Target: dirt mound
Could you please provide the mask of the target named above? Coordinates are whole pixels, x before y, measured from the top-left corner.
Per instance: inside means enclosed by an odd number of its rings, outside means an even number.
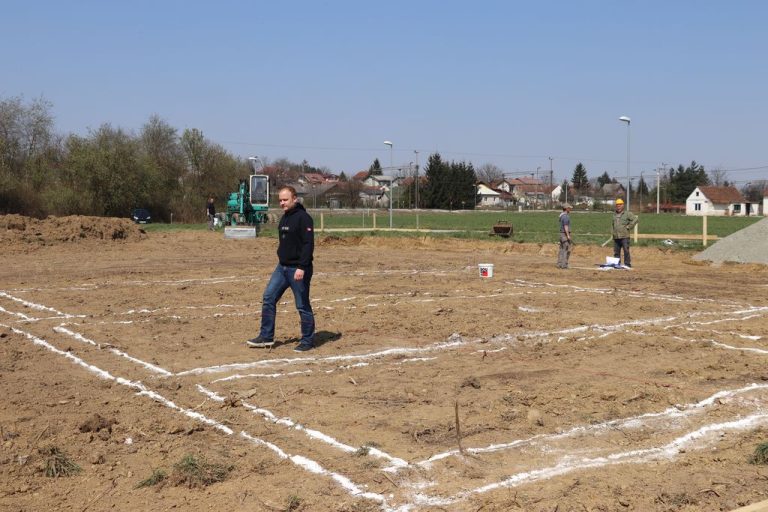
[[[64,242],[75,242],[87,240],[137,241],[146,237],[145,231],[128,219],[81,216],[73,216],[59,217],[51,216],[42,220],[16,215],[2,215],[0,219],[0,241],[4,244],[20,243],[42,245],[48,245]]]
[[[752,263],[768,265],[768,218],[755,223],[748,227],[738,231],[718,241],[709,248],[693,257],[694,260],[703,260],[715,263],[731,262],[740,263]]]

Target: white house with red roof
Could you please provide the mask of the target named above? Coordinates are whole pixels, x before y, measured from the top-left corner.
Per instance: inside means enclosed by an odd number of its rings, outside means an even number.
[[[686,215],[705,216],[746,216],[757,215],[759,212],[759,204],[748,202],[740,192],[734,187],[700,186],[695,188],[686,201]]]

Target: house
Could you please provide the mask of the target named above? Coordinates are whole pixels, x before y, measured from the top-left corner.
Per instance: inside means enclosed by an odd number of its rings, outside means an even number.
[[[734,187],[699,186],[695,188],[686,200],[686,206],[685,211],[686,215],[709,216],[743,216],[756,215],[758,212],[758,205],[748,202],[738,190]]]
[[[763,190],[762,208],[761,213],[763,216],[768,216],[768,189]]]
[[[363,206],[371,208],[388,208],[390,204],[390,199],[389,192],[382,187],[370,186],[363,186],[359,193],[360,200]]]
[[[402,178],[398,177],[385,175],[371,175],[366,178],[363,182],[363,184],[369,187],[381,187],[388,191],[392,188],[397,188],[401,179]]]
[[[477,185],[477,189],[476,193],[477,199],[476,203],[478,207],[497,207],[504,206],[502,203],[502,191],[495,190],[488,185],[480,181]]]
[[[624,186],[619,183],[607,183],[602,186],[598,192],[597,196],[603,198],[604,203],[614,205],[616,198],[626,198],[626,190]]]

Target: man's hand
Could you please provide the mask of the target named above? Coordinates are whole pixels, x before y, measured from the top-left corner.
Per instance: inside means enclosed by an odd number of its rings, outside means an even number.
[[[299,281],[303,280],[303,279],[305,272],[303,269],[299,269],[297,268],[294,275],[294,279],[297,281]]]

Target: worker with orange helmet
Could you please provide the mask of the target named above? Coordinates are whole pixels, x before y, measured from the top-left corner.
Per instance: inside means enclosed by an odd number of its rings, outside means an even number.
[[[630,232],[637,223],[638,217],[625,209],[623,199],[619,198],[615,200],[615,212],[613,216],[612,233],[614,244],[614,257],[619,259],[623,250],[624,257],[623,266],[627,268],[631,268],[630,243]]]

